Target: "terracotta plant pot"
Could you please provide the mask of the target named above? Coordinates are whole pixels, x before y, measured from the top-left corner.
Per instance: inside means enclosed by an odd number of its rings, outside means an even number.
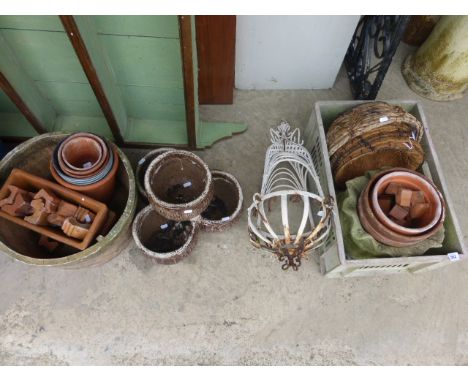
[[[395,232],[405,235],[418,235],[430,230],[437,224],[440,226],[443,222],[440,218],[445,215],[443,201],[438,191],[423,175],[411,173],[406,171],[394,171],[382,176],[376,183],[372,191],[371,198],[371,205],[377,217],[382,223]],[[426,200],[429,204],[429,208],[423,216],[415,221],[416,227],[404,227],[391,220],[382,210],[378,202],[378,197],[383,194],[388,185],[393,182],[403,186],[408,189],[416,191],[422,191]]]
[[[214,194],[207,209],[203,211],[200,217],[200,223],[203,230],[210,231],[221,231],[228,228],[238,220],[242,209],[243,201],[243,194],[240,184],[234,176],[226,172],[217,170],[211,171],[213,180]]]
[[[113,165],[109,173],[102,179],[97,182],[87,185],[78,185],[72,184],[66,181],[60,177],[53,165],[53,161],[50,162],[50,170],[53,177],[57,182],[65,187],[72,189],[89,196],[100,201],[105,202],[109,201],[112,197],[112,194],[114,190],[117,171],[119,166],[119,160],[117,150],[113,146]]]
[[[102,167],[94,173],[89,175],[77,177],[78,176],[70,176],[64,173],[58,159],[58,147],[56,147],[52,156],[51,162],[54,168],[55,172],[59,175],[61,179],[70,184],[78,186],[85,186],[93,184],[103,179],[108,175],[112,168],[114,164],[114,156],[110,155]],[[108,151],[112,153],[112,149],[109,143],[109,147]]]
[[[401,170],[410,171],[405,169],[397,168],[383,171],[375,175],[371,179],[361,194],[358,201],[358,214],[363,228],[376,240],[386,245],[397,247],[401,247],[410,246],[428,238],[436,233],[440,226],[422,234],[413,236],[403,235],[392,230],[380,222],[373,210],[371,206],[370,197],[375,184],[382,176],[395,170]]]
[[[135,174],[137,186],[139,192],[142,198],[146,201],[148,200],[144,185],[144,180],[145,174],[152,160],[153,160],[163,153],[176,150],[172,148],[159,148],[161,149],[156,149],[149,152],[142,158],[139,161],[137,165]]]
[[[192,219],[201,214],[208,206],[213,196],[213,188],[212,177],[207,165],[197,156],[191,152],[179,150],[174,150],[160,155],[152,161],[147,170],[145,176],[145,189],[150,203],[157,212],[168,219],[178,221],[184,221]]]
[[[109,159],[109,150],[103,139],[96,135],[88,133],[76,133],[65,139],[58,147],[57,159],[62,171],[69,176],[81,178],[89,176],[99,171]],[[90,166],[83,167],[87,162]]]
[[[197,223],[193,221],[184,221],[178,222],[172,221],[160,215],[149,205],[138,213],[133,223],[132,229],[132,233],[137,246],[142,250],[144,254],[150,257],[160,264],[175,264],[190,254],[196,242]]]

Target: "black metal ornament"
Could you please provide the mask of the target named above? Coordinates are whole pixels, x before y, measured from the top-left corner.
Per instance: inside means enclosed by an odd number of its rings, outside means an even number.
[[[348,48],[344,61],[351,87],[354,99],[363,100],[371,100],[375,99],[384,79],[386,73],[402,37],[410,16],[363,16],[357,26],[351,42]]]

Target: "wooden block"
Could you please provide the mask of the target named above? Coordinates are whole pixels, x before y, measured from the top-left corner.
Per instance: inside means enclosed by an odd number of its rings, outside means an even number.
[[[28,192],[22,193],[17,192],[13,203],[11,204],[6,204],[1,207],[1,210],[8,214],[12,216],[22,217],[27,216],[33,214],[34,210],[30,203],[30,199],[27,193]]]
[[[95,215],[87,209],[80,206],[81,207],[78,207],[76,212],[75,212],[74,216],[80,223],[84,223],[89,224],[94,220]]]
[[[413,191],[408,189],[402,188],[400,188],[397,193],[396,196],[396,202],[399,206],[404,207],[410,207],[412,198]]]
[[[66,217],[63,216],[56,213],[51,213],[47,218],[47,222],[52,226],[58,227],[62,227],[64,221]]]
[[[43,200],[41,199],[35,199],[30,202],[31,206],[35,209],[33,210],[45,211],[45,204]]]
[[[8,189],[10,192],[9,196],[7,198],[0,200],[0,207],[5,206],[3,205],[13,204],[17,195],[19,194],[26,195],[28,194],[28,192],[15,186],[9,184]]]
[[[28,216],[25,217],[24,220],[32,224],[37,225],[44,226],[48,225],[48,223],[47,218],[49,214],[45,211],[40,209],[35,209],[34,213],[32,215]]]
[[[402,221],[404,221],[406,217],[407,217],[409,212],[408,209],[405,208],[397,204],[391,209],[389,215],[397,220]]]
[[[388,195],[396,195],[400,187],[400,185],[396,183],[392,182],[386,187],[386,188],[384,193]]]
[[[422,217],[426,212],[429,208],[429,203],[415,203],[417,204],[413,204],[410,209],[410,215],[411,219],[416,219]]]
[[[422,191],[414,191],[412,196],[411,203],[412,204],[420,203],[424,203],[426,202],[424,194]]]
[[[30,203],[31,201],[30,197],[28,193],[24,193],[26,194],[17,194],[15,201],[15,204],[17,207],[16,211],[15,209],[16,216],[23,216],[21,217],[28,216],[32,214],[33,214],[34,210]]]
[[[83,239],[86,235],[88,232],[90,225],[88,224],[82,224],[78,222],[76,218],[72,217],[69,217],[64,220],[64,222],[62,226],[62,231],[68,236],[78,239]]]
[[[393,195],[387,195],[385,194],[378,197],[378,201],[379,205],[383,212],[383,213],[387,215],[390,211],[394,205],[394,199]]]
[[[57,197],[51,192],[44,189],[39,189],[41,190],[35,194],[34,199],[43,199],[45,204],[45,208],[46,212],[51,213],[56,212],[59,204],[61,200]]]
[[[71,203],[61,200],[58,206],[57,210],[57,214],[58,214],[64,217],[70,217],[74,216],[78,209],[78,206],[75,205]]]
[[[41,235],[39,240],[38,245],[44,247],[48,252],[52,252],[57,248],[59,244],[58,242],[49,240],[47,236],[43,235]]]

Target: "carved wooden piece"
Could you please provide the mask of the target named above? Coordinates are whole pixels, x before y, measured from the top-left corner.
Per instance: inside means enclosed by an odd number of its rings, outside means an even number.
[[[70,238],[54,229],[43,225],[48,225],[47,218],[49,214],[46,211],[46,203],[44,203],[42,198],[33,200],[31,204],[35,210],[34,214],[24,219],[17,217],[11,216],[0,210],[0,216],[17,224],[44,235],[50,238],[81,250],[86,249],[100,232],[107,218],[108,209],[106,205],[84,195],[80,194],[47,180],[18,169],[13,169],[4,185],[0,190],[0,199],[5,198],[9,191],[7,186],[12,185],[30,191],[38,191],[42,188],[54,193],[58,198],[62,198],[77,205],[82,205],[96,215],[86,235],[80,239]]]
[[[90,224],[82,224],[78,222],[76,218],[72,217],[69,217],[64,220],[62,227],[62,231],[68,236],[78,239],[82,240],[87,234],[89,232]]]

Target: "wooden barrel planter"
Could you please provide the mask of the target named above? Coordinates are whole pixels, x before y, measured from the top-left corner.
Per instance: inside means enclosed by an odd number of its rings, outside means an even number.
[[[174,264],[178,262],[189,255],[196,243],[198,223],[194,221],[181,221],[177,222],[166,218],[162,216],[149,205],[139,212],[134,221],[132,231],[135,242],[138,248],[142,250],[144,254],[161,264]]]
[[[210,171],[213,179],[214,191],[214,195],[207,209],[201,213],[200,220],[201,228],[206,231],[222,231],[232,226],[238,219],[242,210],[243,200],[243,196],[242,189],[237,179],[232,175],[226,172],[217,170]]]
[[[78,268],[105,263],[120,253],[123,242],[130,237],[130,227],[136,208],[136,188],[135,179],[130,162],[122,151],[116,148],[120,162],[118,169],[115,190],[112,198],[107,204],[110,209],[116,213],[117,219],[108,233],[104,236],[98,236],[95,244],[82,251],[63,245],[58,248],[51,254],[38,245],[37,233],[5,220],[0,223],[0,252],[27,264],[42,266],[58,266],[70,268]],[[0,184],[4,183],[13,168],[18,168],[44,178],[52,180],[49,165],[55,146],[69,134],[56,132],[44,134],[31,139],[18,146],[6,156],[0,163]]]

